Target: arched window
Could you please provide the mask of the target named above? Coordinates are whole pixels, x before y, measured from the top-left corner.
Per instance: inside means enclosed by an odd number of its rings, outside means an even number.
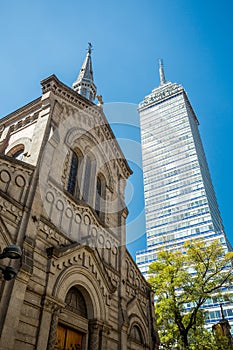
[[[72,154],[70,170],[68,182],[67,190],[70,194],[74,195],[75,191],[75,190],[77,179],[78,166],[79,164],[78,157],[75,152],[72,152]]]
[[[24,146],[25,145],[21,144],[19,145],[18,145],[14,147],[7,153],[7,155],[19,160],[22,160],[23,159],[24,151]]]
[[[96,184],[96,191],[95,206],[95,210],[97,215],[100,216],[100,214],[104,215],[105,210],[105,206],[106,190],[106,181],[103,175],[101,174],[100,173],[97,177]],[[103,217],[102,218],[103,220]]]
[[[23,159],[23,154],[24,150],[22,149],[18,151],[12,156],[16,159],[21,160]]]
[[[136,325],[135,325],[131,328],[130,335],[131,340],[144,345],[144,342],[142,334],[140,328]]]
[[[72,287],[67,294],[65,301],[66,305],[66,309],[67,309],[85,318],[87,318],[87,308],[85,300],[82,294],[76,287]]]

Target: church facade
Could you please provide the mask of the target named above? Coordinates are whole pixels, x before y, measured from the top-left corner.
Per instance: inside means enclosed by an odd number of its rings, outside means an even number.
[[[51,350],[55,349],[110,350],[127,350],[158,349],[159,340],[156,329],[152,291],[127,250],[125,238],[126,232],[125,225],[127,214],[124,198],[125,185],[131,171],[104,115],[102,99],[99,95],[97,105],[93,102],[96,96],[96,89],[93,78],[90,45],[86,57],[77,79],[71,88],[64,84],[54,75],[41,81],[42,93],[40,97],[0,120],[0,246],[2,251],[6,246],[13,244],[20,246],[23,252],[21,260],[3,261],[18,269],[17,277],[10,281],[0,280],[0,350]]]

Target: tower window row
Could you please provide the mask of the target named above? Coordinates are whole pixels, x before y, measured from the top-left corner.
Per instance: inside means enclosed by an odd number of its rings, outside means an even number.
[[[95,211],[98,216],[103,220],[106,207],[106,180],[104,175],[100,172],[96,172],[96,161],[93,155],[87,155],[83,156],[81,152],[77,149],[71,152],[70,168],[67,186],[67,191],[74,197],[78,200],[80,200],[90,205]]]

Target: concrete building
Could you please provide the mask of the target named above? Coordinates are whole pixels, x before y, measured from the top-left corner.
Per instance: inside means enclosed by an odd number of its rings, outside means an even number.
[[[139,109],[141,128],[142,150],[146,221],[147,249],[136,254],[136,261],[141,271],[146,274],[149,264],[156,260],[158,250],[168,250],[181,249],[185,241],[198,238],[208,241],[219,239],[226,251],[231,248],[225,233],[210,175],[204,151],[198,128],[199,123],[183,87],[179,84],[166,81],[162,61],[160,60],[159,70],[160,80],[160,86],[154,89],[139,105]],[[220,308],[215,297],[205,303],[209,313],[207,322],[212,324],[221,319]],[[233,311],[232,304],[224,307],[225,316],[233,322]]]
[[[89,45],[84,63],[77,79],[71,88],[64,84],[53,74],[41,82],[43,95],[0,120],[0,206],[1,210],[0,225],[0,245],[1,249],[11,244],[18,244],[23,250],[22,261],[8,261],[18,269],[17,277],[11,281],[0,280],[0,350],[50,350],[54,349],[123,350],[157,349],[159,341],[156,330],[153,305],[153,296],[150,287],[127,251],[125,244],[125,223],[128,212],[124,200],[125,183],[131,172],[104,114],[101,96],[97,105],[93,102],[96,96],[96,88],[94,84],[91,57],[91,45]]]

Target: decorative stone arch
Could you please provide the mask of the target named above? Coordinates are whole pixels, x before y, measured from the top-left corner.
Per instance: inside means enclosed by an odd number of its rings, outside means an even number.
[[[136,323],[135,323],[131,326],[129,334],[129,339],[130,337],[133,341],[135,340],[139,342],[140,343],[138,344],[145,345],[145,338],[141,329],[140,325]]]
[[[104,321],[106,320],[106,309],[104,303],[103,297],[99,286],[97,282],[93,276],[87,270],[82,267],[77,266],[73,266],[69,268],[64,270],[63,270],[57,279],[53,289],[53,297],[64,303],[67,294],[71,287],[75,286],[79,286],[87,299],[86,299],[88,311],[88,317]],[[93,308],[93,312],[91,314],[90,310],[91,304]]]
[[[19,144],[17,145],[10,150],[7,154],[7,155],[16,159],[18,159],[22,160],[23,159],[24,151],[24,146],[23,144]]]
[[[24,155],[29,155],[30,151],[31,141],[31,139],[27,137],[23,137],[18,139],[12,143],[6,148],[5,153],[7,155],[13,157],[15,153],[21,150],[23,151]]]
[[[97,153],[99,154],[96,154],[97,166],[97,172],[100,173],[104,173],[105,175],[106,183],[108,188],[113,189],[113,182],[114,184],[113,177],[113,170],[111,170],[110,165],[110,163],[112,159],[107,156],[106,155],[104,150],[100,150],[102,151]],[[100,145],[97,146],[100,147]]]
[[[47,350],[54,350],[55,343],[59,342],[59,332],[61,331],[72,332],[74,336],[81,337],[82,347],[80,348],[87,350],[96,350],[100,349],[103,340],[101,335],[103,327],[106,322],[106,309],[100,287],[98,283],[88,270],[83,267],[78,266],[74,266],[63,270],[58,277],[52,291],[52,298],[57,301],[58,305],[63,305],[59,313],[54,313],[52,317]],[[66,304],[67,300],[67,296],[72,289],[72,288],[76,288],[82,295],[85,302],[87,313],[86,315],[78,315],[77,313],[70,311]]]
[[[89,320],[91,316],[93,305],[90,305],[89,295],[84,288],[80,287],[78,284],[70,288],[66,296],[65,303],[65,307],[60,314],[58,319],[56,323],[56,334],[55,349],[65,348],[66,349],[87,349],[89,341],[90,335],[90,331]],[[87,308],[87,303],[89,304]]]
[[[96,143],[96,142],[93,141],[93,138],[91,134],[87,129],[80,127],[73,127],[68,130],[65,136],[65,137],[64,141],[68,148],[73,148],[77,145],[82,151],[84,154],[85,152],[85,146],[83,145],[83,141],[87,141],[84,143],[87,145],[91,143],[94,147]]]
[[[150,335],[148,331],[148,326],[147,326],[142,318],[135,314],[132,314],[129,318],[128,338],[128,341],[129,345],[128,349],[132,350],[137,349],[143,350],[145,349],[149,349],[149,345],[150,344],[146,343],[146,339],[150,339]],[[140,341],[137,341],[137,338],[134,339],[133,335],[134,327],[139,332],[140,336]],[[133,342],[138,343],[138,345],[134,347],[132,346],[131,348],[131,343],[135,343]]]
[[[72,149],[71,147],[72,150],[78,157],[83,158],[84,156],[84,155],[81,149],[76,144]]]
[[[93,208],[94,202],[93,194],[94,186],[91,188],[90,184],[94,184],[95,175],[96,171],[96,159],[95,154],[91,151],[95,147],[95,143],[93,141],[89,132],[82,128],[73,127],[68,130],[65,136],[64,142],[68,149],[73,151],[78,150],[80,155],[82,155],[79,169],[78,174],[79,190],[79,194],[78,199],[83,200]],[[65,164],[64,174],[69,174],[71,162],[71,160],[67,160]],[[70,159],[70,153],[66,156]]]

